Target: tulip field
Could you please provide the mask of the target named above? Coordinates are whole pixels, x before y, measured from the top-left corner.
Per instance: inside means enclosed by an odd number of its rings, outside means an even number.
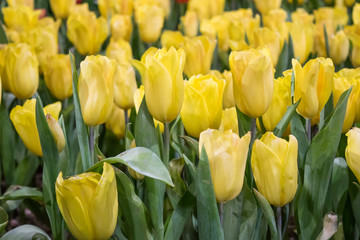
[[[360,240],[360,0],[0,0],[0,240],[64,239],[97,240],[266,240]]]

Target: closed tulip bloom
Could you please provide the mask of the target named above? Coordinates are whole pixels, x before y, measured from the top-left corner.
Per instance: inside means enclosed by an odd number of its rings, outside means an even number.
[[[224,132],[212,129],[207,130],[202,132],[200,136],[199,145],[199,152],[202,153],[202,147],[204,147],[208,157],[212,181],[217,203],[223,203],[231,200],[239,195],[242,189],[244,180],[244,176],[250,140],[250,133],[248,133],[241,138],[230,130]]]
[[[70,13],[71,8],[75,6],[76,4],[76,0],[50,0],[50,6],[52,11],[57,19],[64,19],[68,17]]]
[[[268,28],[260,28],[254,31],[254,47],[256,48],[263,47],[267,46],[268,47],[270,51],[270,55],[272,62],[273,66],[276,66],[278,61],[279,56],[281,51],[281,38],[279,33]]]
[[[352,17],[354,25],[356,25],[360,24],[360,3],[355,3],[354,7],[353,8],[353,13]]]
[[[181,116],[184,127],[188,134],[193,137],[198,138],[201,132],[209,128],[216,129],[220,126],[222,115],[222,104],[224,88],[226,83],[224,79],[218,79],[213,73],[208,75],[197,75],[190,78],[189,81],[185,81],[185,92],[184,101],[181,112]]]
[[[94,172],[87,172],[64,180],[62,172],[60,172],[55,184],[56,198],[61,213],[66,223],[74,237],[80,240],[105,240],[110,238],[114,231],[116,226],[118,211],[118,195],[115,174],[112,166],[104,162],[102,175]]]
[[[164,123],[168,123],[174,120],[178,115],[181,109],[184,96],[184,88],[183,73],[186,57],[185,52],[181,49],[177,50],[172,47],[168,50],[165,48],[160,49],[150,48],[146,51],[142,57],[141,61],[132,61],[136,68],[140,71],[145,91],[145,96],[148,109],[152,116],[156,119]]]
[[[80,63],[80,73],[78,85],[79,93],[79,97],[82,114],[85,123],[90,126],[93,126],[101,124],[107,121],[112,109],[113,101],[114,76],[116,69],[116,64],[115,60],[109,59],[107,57],[98,55],[99,56],[89,56],[85,58],[85,60]]]
[[[48,125],[53,137],[59,153],[60,152],[64,149],[66,143],[65,140],[64,134],[60,125],[55,118],[50,115],[52,114],[48,114],[47,113],[46,118]]]
[[[186,38],[183,46],[186,54],[186,62],[184,70],[185,74],[189,77],[199,74],[208,74],[210,71],[210,69],[214,51],[216,46],[216,40],[211,38],[207,36],[199,36],[192,38]]]
[[[289,35],[286,19],[287,21],[287,13],[285,10],[281,9],[273,9],[263,15],[263,20],[264,26],[270,29],[279,33],[280,34],[281,44],[281,48],[282,48],[284,40],[286,39],[287,41],[288,37],[288,33]]]
[[[352,43],[352,49],[350,59],[352,63],[352,64],[355,68],[360,67],[360,24],[353,26],[352,28],[348,30],[348,36],[350,40]]]
[[[140,37],[143,42],[148,43],[152,43],[156,41],[157,41],[160,36],[164,23],[164,14],[163,10],[159,7],[155,5],[144,4],[146,5],[141,5],[136,8],[135,15],[135,20],[138,25]]]
[[[122,39],[114,40],[116,39],[111,39],[109,44],[106,49],[106,56],[117,61],[117,63],[126,63],[130,60],[131,60],[133,56],[132,53],[132,49],[130,43]]]
[[[101,17],[97,18],[94,12],[89,11],[88,5],[89,4],[85,3],[80,5],[75,6],[71,11],[69,16],[67,20],[68,31],[67,32],[67,36],[74,45],[80,54],[84,55],[89,54],[94,54],[98,53],[103,43],[106,39],[109,33],[108,25],[105,18]]]
[[[288,23],[289,30],[292,40],[294,44],[293,45],[295,58],[299,58],[299,62],[302,64],[305,63],[309,56],[313,50],[314,44],[314,26],[312,23],[306,24],[302,21],[301,20],[297,20],[290,23]]]
[[[111,19],[111,35],[114,40],[123,39],[127,41],[130,41],[133,29],[131,17],[130,15],[123,15],[115,14]]]
[[[230,21],[225,18],[221,16],[217,16],[209,20],[205,19],[201,21],[200,30],[201,33],[215,39],[217,38],[218,40],[218,45],[219,49],[226,52],[229,48],[230,35],[229,34]]]
[[[262,136],[260,140],[255,140],[252,150],[251,159],[251,164],[255,182],[259,191],[267,200],[271,204],[277,207],[281,207],[290,202],[294,197],[297,189],[298,169],[297,165],[298,147],[297,139],[292,135],[289,136],[289,141],[277,137],[271,132],[267,132]]]
[[[297,8],[296,11],[292,12],[291,14],[291,18],[293,22],[300,22],[304,25],[313,24],[314,20],[314,16],[313,15],[308,13],[305,9],[301,8]]]
[[[241,112],[253,118],[261,117],[267,110],[271,102],[273,94],[273,88],[274,70],[272,65],[269,51],[266,47],[262,49],[252,49],[247,51],[237,52],[232,52],[229,57],[229,63],[233,78],[233,86],[235,102]]]
[[[18,105],[11,110],[10,114],[10,118],[17,132],[24,143],[27,149],[34,154],[38,156],[42,156],[42,151],[38,132],[36,122],[36,115],[35,109],[36,103],[36,99],[32,99],[26,101],[23,106]],[[50,114],[57,122],[59,113],[61,109],[61,102],[57,102],[49,105],[43,108],[45,115]],[[53,135],[57,135],[55,132]]]
[[[358,181],[359,183],[360,181],[360,147],[359,149],[360,141],[360,129],[356,127],[355,127],[346,133],[347,139],[347,146],[345,152],[345,159],[346,157],[347,164],[351,170],[354,174]]]
[[[144,92],[144,87],[142,84],[134,93],[133,97],[135,106],[136,113],[138,113],[140,106],[144,97],[145,91]],[[154,118],[153,119],[155,128],[159,127],[162,134],[164,131],[164,124],[160,122]]]
[[[219,79],[225,79],[226,81],[223,98],[223,109],[230,108],[234,107],[235,105],[234,95],[233,90],[233,80],[231,72],[226,70],[222,73],[221,73],[216,70],[212,70],[211,72],[215,74],[215,76]]]
[[[347,58],[349,53],[350,45],[349,40],[344,31],[341,30],[331,37],[329,46],[330,48],[330,57],[333,61],[335,65],[338,65],[344,62]]]
[[[34,0],[7,0],[9,6],[11,7],[19,5],[24,5],[33,9],[34,7]]]
[[[190,0],[188,3],[187,9],[196,12],[200,20],[205,19],[209,19],[215,16],[222,14],[224,10],[225,4],[225,0],[215,0],[211,1],[205,0]]]
[[[256,8],[258,9],[260,13],[264,14],[270,11],[271,10],[280,8],[281,2],[281,0],[266,0],[268,1],[260,0],[254,0]]]
[[[35,54],[28,44],[20,43],[18,44],[7,44],[1,51],[1,53],[3,60],[1,64],[2,73],[1,76],[3,86],[5,90],[13,93],[17,98],[21,99],[25,99],[29,98],[34,95],[37,90],[39,82],[39,73],[38,68],[39,64]]]
[[[130,109],[134,107],[133,95],[137,88],[135,73],[133,66],[128,63],[126,64],[117,64],[114,79],[114,101],[117,106],[125,110],[126,110]]]
[[[36,25],[38,21],[39,16],[42,12],[39,10],[34,10],[31,8],[27,6],[23,5],[17,5],[14,7],[8,7],[2,8],[2,12],[4,17],[4,21],[8,29],[14,30],[18,32],[28,31],[34,28]]]
[[[297,109],[297,112],[306,118],[310,119],[314,117],[319,114],[325,105],[331,95],[333,84],[334,66],[332,60],[328,58],[319,58],[308,61],[303,68],[298,61],[293,58],[292,62],[295,78],[295,83],[294,98],[295,102],[301,99],[301,101]]]
[[[185,35],[189,37],[195,37],[198,33],[199,22],[198,17],[195,11],[187,10],[184,16],[180,17],[180,19]]]
[[[168,49],[172,46],[176,49],[178,49],[182,47],[185,40],[185,38],[180,31],[174,31],[166,30],[162,33],[161,38],[161,45],[167,49]]]
[[[116,137],[120,139],[124,137],[125,133],[125,119],[124,110],[118,107],[114,104],[109,118],[105,124],[105,126],[106,128],[111,130],[115,135]]]
[[[102,16],[107,19],[110,17],[111,17],[116,14],[119,14],[121,10],[122,6],[121,7],[122,0],[98,0],[98,8],[101,15]]]
[[[153,5],[159,7],[160,7],[163,12],[164,17],[166,18],[169,16],[171,8],[170,0],[134,0],[134,4],[136,8],[137,7],[141,5]]]
[[[238,124],[236,108],[234,107],[230,107],[232,108],[227,108],[222,110],[222,118],[221,123],[219,129],[221,131],[232,130],[233,133],[239,134],[238,131]]]
[[[44,79],[47,86],[53,96],[60,100],[63,100],[70,97],[73,93],[72,84],[72,73],[70,59],[69,55],[60,54],[48,58],[47,63],[44,69]]]

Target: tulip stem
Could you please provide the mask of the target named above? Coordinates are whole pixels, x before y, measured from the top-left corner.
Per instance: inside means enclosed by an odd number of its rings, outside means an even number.
[[[307,119],[306,117],[306,131],[309,142],[311,142],[311,119]]]
[[[279,238],[280,240],[284,239],[282,237],[282,209],[281,207],[277,207],[276,209],[277,223],[277,227]]]
[[[221,226],[223,223],[223,213],[224,203],[220,202],[222,203],[218,203],[218,209],[220,220]]]
[[[90,126],[89,128],[90,132],[89,135],[90,151],[90,165],[91,167],[94,163],[94,145],[95,141],[94,136],[95,131],[94,130],[95,127],[94,126]],[[84,170],[86,170],[85,168]]]
[[[163,160],[166,166],[168,164],[169,160],[169,148],[170,148],[169,144],[170,136],[169,127],[169,123],[165,123],[164,126],[164,160]]]
[[[256,118],[251,118],[250,128],[251,134],[250,149],[252,149],[253,144],[256,138]]]
[[[127,110],[124,110],[125,125],[126,128],[128,124],[129,123],[129,119],[128,112]]]

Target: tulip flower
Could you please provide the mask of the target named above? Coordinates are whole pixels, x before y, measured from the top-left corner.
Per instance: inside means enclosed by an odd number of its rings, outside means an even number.
[[[125,110],[126,110],[130,109],[134,107],[133,95],[137,88],[135,73],[133,66],[129,64],[117,64],[114,79],[114,101],[117,106]]]
[[[60,152],[64,149],[65,145],[65,139],[64,134],[60,125],[55,118],[50,115],[52,114],[48,114],[47,113],[46,118],[48,125],[53,137],[58,150],[58,152]]]
[[[215,74],[215,76],[219,79],[224,79],[226,80],[226,84],[224,89],[223,102],[223,109],[230,108],[234,107],[235,105],[234,95],[233,90],[233,80],[231,72],[226,70],[222,73],[221,73],[216,70],[212,70],[211,72]]]
[[[216,129],[220,126],[222,115],[222,104],[224,88],[226,83],[224,79],[218,79],[213,73],[208,75],[197,75],[190,78],[189,81],[185,81],[185,91],[184,102],[181,111],[181,118],[185,129],[190,136],[198,138],[201,132],[209,128]]]
[[[67,20],[68,31],[67,32],[67,36],[74,45],[80,54],[84,55],[89,54],[94,54],[98,53],[103,43],[106,39],[109,33],[109,30],[105,18],[101,17],[97,18],[94,12],[89,11],[88,5],[89,4],[85,3],[80,5],[75,6],[71,11],[69,16]]]
[[[225,4],[225,0],[214,0],[210,1],[206,0],[189,0],[188,4],[187,9],[196,12],[200,20],[207,19],[209,19],[215,16],[222,14],[224,10]]]
[[[136,8],[137,7],[141,5],[151,5],[159,7],[163,12],[163,16],[167,19],[170,13],[171,7],[170,5],[171,5],[170,1],[172,0],[134,0],[134,4]]]
[[[194,37],[198,34],[198,30],[199,22],[197,15],[195,11],[187,10],[184,16],[180,17],[180,19],[185,35],[189,37]]]
[[[11,7],[20,6],[18,5],[23,5],[31,8],[34,9],[34,0],[7,0],[9,6]]]
[[[111,39],[109,44],[106,49],[106,56],[117,61],[117,63],[128,63],[128,61],[132,59],[133,55],[132,54],[132,49],[130,43],[122,39],[118,39],[118,40]]]
[[[230,21],[227,19],[221,16],[217,16],[209,20],[205,19],[201,21],[200,30],[201,33],[214,39],[218,38],[218,43],[219,49],[225,52],[227,52],[229,48],[229,43],[230,37],[229,33]]]
[[[138,113],[140,106],[144,97],[145,92],[144,87],[142,84],[134,93],[133,97],[135,106],[136,113]],[[158,127],[160,128],[160,132],[163,133],[164,131],[164,124],[160,122],[154,118],[153,117],[154,124],[156,129]]]
[[[263,15],[263,20],[264,26],[280,34],[281,43],[281,47],[282,49],[283,45],[285,38],[287,41],[288,37],[288,33],[289,35],[286,19],[287,21],[287,13],[285,10],[281,9],[273,9],[275,10],[270,10],[270,11]]]
[[[276,66],[278,61],[282,46],[280,34],[276,31],[274,31],[268,28],[260,28],[255,30],[254,35],[254,47],[257,48],[263,47],[267,46],[268,47],[270,51],[270,55],[273,66]]]
[[[211,38],[207,36],[201,36],[193,38],[186,38],[183,46],[186,54],[186,61],[184,70],[185,74],[189,77],[199,74],[209,74],[210,70],[213,54],[216,44],[216,40]]]
[[[80,63],[80,73],[78,85],[79,93],[79,97],[82,114],[85,123],[90,126],[98,125],[106,122],[111,112],[113,103],[113,97],[114,77],[116,69],[116,62],[112,58],[111,60],[104,56],[97,55],[99,56],[89,56],[85,58],[85,60]]]
[[[74,237],[80,240],[88,240],[93,239],[102,240],[109,239],[115,230],[118,212],[118,198],[116,180],[113,168],[110,164],[104,162],[102,175],[94,172],[87,172],[64,180],[62,172],[60,172],[55,184],[56,198],[61,213],[66,223]]]
[[[360,3],[355,3],[354,7],[353,8],[353,13],[352,17],[354,25],[356,25],[360,24]]]
[[[283,139],[277,137],[271,132],[267,132],[262,136],[260,140],[255,140],[252,150],[251,159],[251,164],[256,185],[259,191],[267,200],[271,204],[277,207],[281,207],[290,202],[294,197],[297,189],[298,169],[297,165],[298,147],[297,139],[292,135],[289,136],[289,142]]]
[[[334,35],[330,38],[329,42],[330,42],[329,46],[330,50],[330,57],[333,61],[335,65],[338,65],[342,63],[347,59],[349,52],[350,47],[350,43],[349,40],[344,31],[339,31]]]
[[[271,10],[280,8],[281,2],[281,0],[269,0],[265,1],[261,0],[254,0],[256,8],[258,9],[260,13],[264,14],[270,11]]]
[[[127,41],[130,41],[133,29],[132,23],[131,16],[127,15],[123,15],[115,14],[111,19],[111,33],[112,37],[114,40],[123,39]]]
[[[232,130],[233,133],[239,134],[238,131],[238,122],[236,108],[234,107],[230,107],[232,108],[227,108],[222,110],[222,119],[219,128],[220,131]]]
[[[60,54],[48,58],[47,63],[44,67],[44,79],[47,86],[53,96],[60,100],[63,100],[72,96],[73,91],[72,86],[72,75],[71,64],[69,55]]]
[[[135,20],[138,26],[141,40],[146,43],[152,43],[157,41],[160,36],[164,23],[164,13],[162,9],[155,5],[145,4],[137,7],[135,11]]]
[[[241,138],[230,130],[225,132],[209,129],[200,133],[199,148],[200,155],[202,151],[202,147],[204,147],[209,160],[210,169],[212,181],[217,202],[222,203],[232,200],[240,194],[243,186],[244,176],[250,140],[250,133],[248,133]]]
[[[172,47],[168,50],[164,49],[149,48],[142,57],[141,61],[132,61],[136,68],[140,71],[145,91],[146,104],[152,116],[163,123],[168,123],[174,120],[178,115],[181,109],[184,96],[184,91],[183,72],[186,56],[182,48],[178,50]]]
[[[161,45],[167,49],[168,49],[173,46],[176,49],[178,49],[182,47],[184,43],[185,39],[185,38],[180,31],[174,31],[166,30],[162,33],[161,38]]]
[[[273,94],[273,87],[274,71],[268,48],[258,49],[259,50],[252,49],[247,51],[237,52],[232,52],[229,57],[229,63],[233,78],[233,86],[235,102],[240,111],[249,116],[255,118],[262,116],[267,110],[271,102]]]
[[[292,12],[291,15],[292,22],[300,22],[304,25],[306,25],[313,24],[314,18],[314,16],[313,15],[308,13],[305,9],[301,8],[297,8],[296,11]]]
[[[319,114],[325,105],[331,95],[333,84],[334,66],[332,60],[323,58],[316,58],[318,59],[313,59],[306,63],[306,64],[303,68],[298,61],[294,59],[292,61],[293,71],[294,69],[295,80],[294,101],[297,102],[300,98],[301,101],[297,109],[297,112],[306,118],[310,119],[314,117]]]
[[[124,110],[118,107],[114,104],[109,118],[105,124],[105,126],[106,128],[111,130],[115,135],[116,137],[120,139],[124,137],[125,133],[125,117]]]
[[[2,8],[2,12],[4,17],[4,21],[7,27],[8,28],[15,31],[19,32],[28,31],[34,28],[36,25],[38,21],[39,16],[41,12],[40,10],[34,10],[31,8],[27,6],[23,5],[17,5],[13,7],[8,7]]]
[[[116,14],[120,14],[122,9],[122,2],[124,1],[118,0],[98,0],[98,8],[101,15],[103,17],[107,19],[111,17]]]
[[[35,109],[36,103],[36,99],[32,99],[26,101],[22,107],[18,105],[11,110],[10,114],[10,118],[17,132],[24,143],[27,149],[34,154],[38,156],[42,156],[42,151],[38,132],[36,122],[36,115]],[[61,107],[61,102],[57,102],[49,105],[43,108],[45,115],[50,114],[57,122]],[[57,132],[52,132],[53,136],[59,136],[55,141],[61,142],[60,137],[62,135]]]
[[[348,165],[351,170],[354,174],[358,181],[360,182],[360,147],[359,149],[360,141],[360,129],[356,127],[355,127],[351,129],[351,130],[347,132],[346,136],[348,137],[347,140],[347,146],[345,152],[345,157]]]
[[[293,42],[294,54],[295,58],[299,58],[299,63],[304,64],[313,50],[314,44],[314,26],[311,22],[307,24],[302,21],[304,20],[294,20],[293,22],[289,23],[288,24],[290,34]]]
[[[348,36],[352,43],[352,50],[350,58],[353,66],[356,68],[356,67],[360,67],[360,24],[358,24],[349,29],[348,30]]]
[[[13,93],[17,98],[21,99],[25,99],[29,98],[34,95],[37,90],[39,82],[39,77],[38,68],[39,64],[35,54],[28,44],[20,43],[18,44],[7,44],[1,51],[1,55],[2,61],[0,61],[0,69],[3,69],[1,75],[2,83],[5,90]]]
[[[50,6],[52,11],[57,19],[65,19],[69,16],[71,8],[75,6],[76,4],[76,0],[50,0]]]

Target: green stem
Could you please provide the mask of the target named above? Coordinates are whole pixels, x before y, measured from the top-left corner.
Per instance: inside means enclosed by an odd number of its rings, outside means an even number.
[[[128,111],[126,110],[124,110],[125,125],[127,128],[128,122],[129,124],[129,120]]]
[[[164,126],[164,131],[163,135],[164,139],[164,158],[163,160],[166,166],[169,162],[169,147],[170,149],[169,142],[170,138],[169,123],[165,123]]]
[[[282,232],[282,209],[281,207],[277,207],[276,210],[277,223],[277,227],[279,238],[281,240],[283,239]]]
[[[311,119],[307,119],[306,117],[306,131],[309,142],[311,142],[311,135],[312,137],[311,133],[312,135],[311,130]]]
[[[251,118],[250,128],[251,134],[250,149],[251,151],[252,149],[252,147],[254,142],[256,138],[256,118]]]
[[[89,136],[90,152],[90,165],[91,167],[94,163],[94,147],[95,141],[94,134],[95,130],[94,132],[95,127],[94,126],[90,126],[89,129],[90,131]],[[86,170],[85,168],[84,170]]]
[[[218,209],[220,220],[221,226],[223,223],[223,215],[224,203],[220,202],[222,203],[218,203]]]

